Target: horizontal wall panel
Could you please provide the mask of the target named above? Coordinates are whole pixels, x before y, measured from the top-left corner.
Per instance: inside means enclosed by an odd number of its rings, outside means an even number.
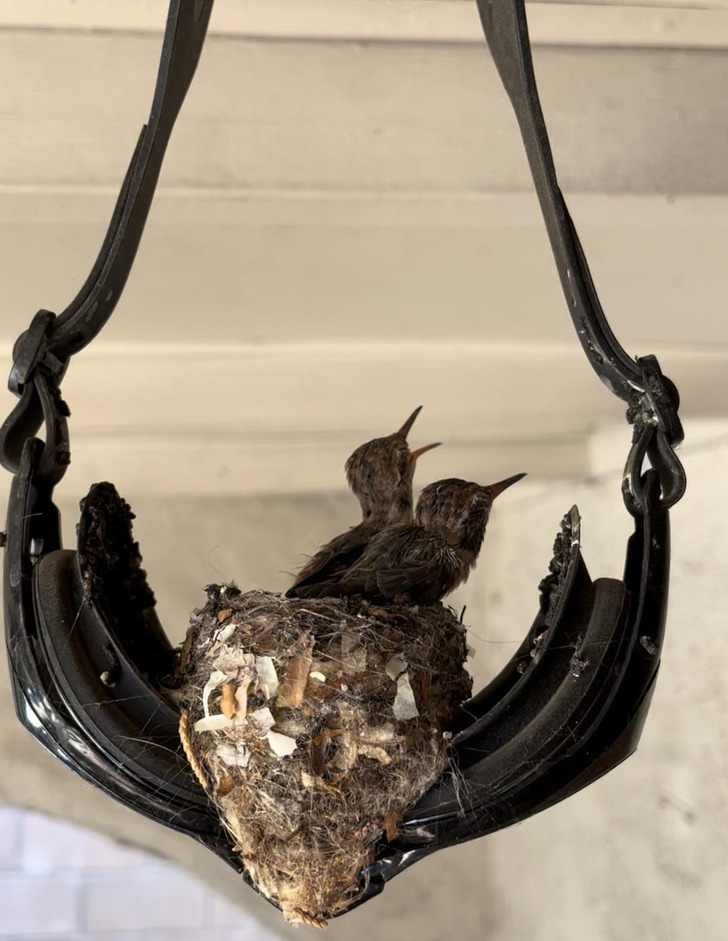
[[[164,186],[486,192],[530,191],[532,185],[513,115],[485,45],[394,44],[371,42],[262,41],[211,37],[175,132],[161,180]],[[726,127],[728,123],[728,52],[672,49],[596,49],[561,47],[536,49],[536,66],[563,186],[567,192],[728,193]],[[0,85],[4,107],[0,140],[0,182],[11,185],[119,185],[149,107],[160,48],[157,35],[0,31]]]
[[[369,197],[366,193],[163,193],[155,203],[128,286],[116,313],[97,342],[260,343],[463,340],[576,343],[536,199],[532,194],[483,197]],[[655,343],[685,345],[728,344],[728,327],[723,300],[728,294],[728,199],[580,196],[570,201],[606,311],[621,341],[634,354],[648,352]],[[0,342],[12,343],[39,307],[61,311],[84,282],[100,244],[116,195],[110,190],[99,193],[0,192],[0,256],[5,274],[0,281]]]
[[[370,40],[397,42],[481,42],[483,37],[474,0],[246,0],[242,2],[219,2],[214,5],[209,31],[211,35]],[[675,46],[705,48],[725,48],[728,44],[728,19],[724,0],[564,0],[560,3],[546,2],[527,3],[531,41],[536,44]],[[166,0],[27,0],[6,0],[0,8],[0,27],[150,32],[161,32],[166,13]]]
[[[396,429],[417,404],[425,407],[410,437],[415,445],[441,440],[444,446],[422,458],[419,481],[457,475],[487,480],[526,470],[535,479],[576,476],[586,472],[588,435],[595,426],[621,421],[625,408],[595,378],[575,343],[570,345],[544,344],[538,348],[503,344],[392,344],[257,346],[225,346],[204,348],[121,346],[92,347],[72,362],[62,388],[71,410],[72,486],[81,490],[93,480],[120,474],[126,485],[163,492],[297,492],[343,489],[343,461],[359,443]],[[683,417],[724,416],[728,393],[728,353],[701,354],[656,347],[663,369],[680,387]],[[618,465],[629,449],[631,434],[625,422],[623,448],[612,463]],[[2,393],[3,408],[10,412],[12,396]],[[10,350],[3,349],[0,356],[7,363]]]

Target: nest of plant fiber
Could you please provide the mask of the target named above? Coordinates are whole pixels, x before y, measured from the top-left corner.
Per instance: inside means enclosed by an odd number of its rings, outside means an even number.
[[[467,655],[465,631],[451,610],[441,605],[376,607],[358,599],[300,600],[260,591],[242,593],[234,586],[208,586],[208,603],[194,614],[177,668],[182,713],[181,734],[189,760],[235,841],[253,884],[282,910],[288,920],[320,925],[352,903],[361,889],[361,871],[373,860],[378,839],[394,837],[403,814],[442,774],[448,764],[447,743],[461,705],[471,694],[471,680],[463,665]]]

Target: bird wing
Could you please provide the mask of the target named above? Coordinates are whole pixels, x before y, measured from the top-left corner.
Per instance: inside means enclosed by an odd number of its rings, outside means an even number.
[[[389,558],[384,564],[377,567],[375,577],[378,590],[386,600],[393,600],[399,596],[406,595],[412,600],[419,603],[433,603],[439,600],[451,590],[457,582],[459,567],[457,556],[448,544],[442,539],[434,534],[426,534],[418,533],[418,538],[412,541],[399,558]]]
[[[366,548],[373,534],[373,529],[362,523],[339,535],[320,549],[299,572],[293,584],[286,593],[286,597],[313,597],[307,590],[319,583],[335,577],[347,569],[359,559]]]
[[[443,560],[435,557],[404,565],[398,568],[387,568],[376,573],[376,583],[381,596],[388,601],[394,601],[398,596],[407,595],[413,602],[426,604],[434,603],[446,595],[453,588],[453,581],[456,571],[443,564]]]
[[[386,530],[371,539],[361,559],[337,577],[318,583],[315,587],[315,597],[337,597],[359,595],[378,603],[394,601],[398,596],[405,595],[420,603],[433,603],[445,595],[457,580],[458,560],[452,549],[437,535],[424,532],[420,527],[402,527],[398,530]]]

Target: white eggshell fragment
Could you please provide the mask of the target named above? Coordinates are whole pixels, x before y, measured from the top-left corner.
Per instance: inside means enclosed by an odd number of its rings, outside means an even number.
[[[395,718],[401,721],[412,719],[420,716],[416,704],[408,673],[404,673],[397,679],[397,692],[393,706],[393,710]]]
[[[272,750],[277,756],[282,757],[287,756],[293,753],[297,747],[295,739],[283,734],[272,731],[267,732],[267,739]]]
[[[264,707],[254,711],[247,717],[248,721],[256,730],[260,735],[260,737],[264,737],[275,724],[275,720],[269,708]]]
[[[211,673],[208,681],[203,688],[203,709],[206,717],[210,717],[209,704],[209,698],[212,692],[220,686],[227,678],[226,673],[214,669]]]
[[[228,718],[222,714],[216,715],[209,715],[200,719],[194,725],[195,732],[210,732],[230,728],[233,724],[233,720]]]
[[[267,699],[272,699],[278,694],[279,682],[273,659],[271,656],[256,656],[255,660],[255,664],[258,680],[258,687],[264,694]]]
[[[235,746],[227,744],[218,744],[215,750],[216,756],[227,765],[232,767],[243,768],[247,767],[250,760],[250,751],[244,743],[240,743]]]

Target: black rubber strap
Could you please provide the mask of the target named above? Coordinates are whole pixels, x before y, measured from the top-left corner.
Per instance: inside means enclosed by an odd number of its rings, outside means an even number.
[[[524,0],[476,0],[488,45],[504,86],[511,100],[519,125],[570,314],[585,352],[595,370],[612,392],[629,402],[634,395],[633,382],[640,383],[640,368],[620,345],[606,321],[583,250],[558,183],[548,135],[540,103],[533,67]]]
[[[143,128],[129,167],[100,253],[88,278],[76,297],[55,320],[50,330],[49,347],[59,358],[66,359],[88,344],[98,333],[112,314],[121,295],[133,264],[153,198],[167,146],[177,117],[194,75],[202,49],[214,0],[171,0],[153,103],[148,124]]]
[[[517,118],[570,315],[585,353],[595,372],[610,391],[629,404],[628,419],[635,427],[635,444],[629,456],[624,485],[625,504],[632,514],[645,513],[647,507],[641,487],[642,460],[647,456],[659,475],[664,509],[673,505],[683,496],[686,484],[684,471],[673,449],[683,441],[683,429],[678,415],[679,397],[674,384],[662,373],[655,356],[632,359],[616,339],[603,312],[582,246],[559,186],[534,74],[524,0],[476,0],[487,42],[504,86],[510,98]]]

